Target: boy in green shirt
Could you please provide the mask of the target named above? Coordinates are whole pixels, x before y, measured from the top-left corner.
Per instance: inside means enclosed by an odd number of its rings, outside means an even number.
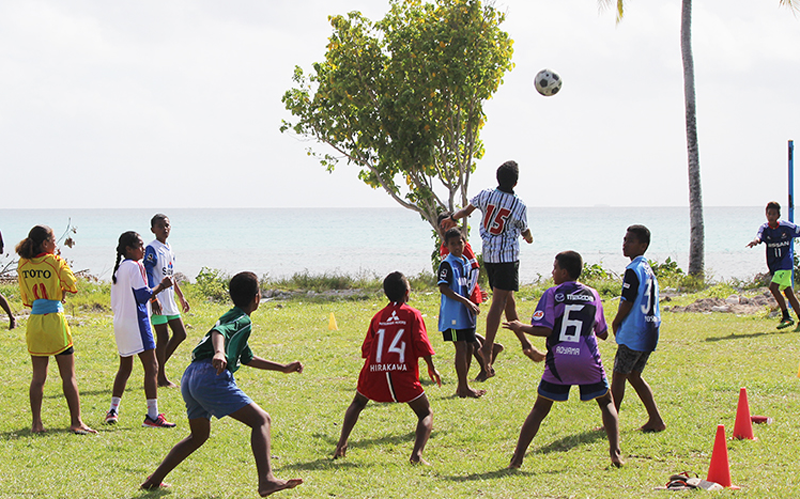
[[[250,314],[258,308],[260,301],[260,290],[257,276],[251,272],[242,272],[232,278],[230,284],[230,295],[235,306],[221,317],[193,351],[192,362],[184,373],[181,384],[181,391],[186,404],[191,434],[176,444],[151,476],[141,485],[142,489],[156,489],[169,486],[162,481],[174,468],[205,443],[209,436],[211,415],[221,418],[228,415],[252,428],[251,443],[259,478],[258,492],[263,497],[285,489],[293,488],[302,483],[302,479],[279,480],[273,475],[270,459],[270,416],[237,387],[233,375],[241,364],[265,370],[279,371],[285,373],[302,372],[304,366],[297,361],[286,364],[281,364],[254,356],[247,343],[251,330]]]

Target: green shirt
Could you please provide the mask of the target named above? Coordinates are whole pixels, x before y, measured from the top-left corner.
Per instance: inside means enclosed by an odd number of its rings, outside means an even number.
[[[222,335],[224,340],[227,368],[231,373],[235,373],[242,363],[247,365],[253,358],[253,354],[247,342],[251,332],[251,321],[249,316],[238,307],[234,307],[220,318],[215,325],[202,339],[192,352],[192,361],[213,358],[215,352],[211,338],[212,332],[216,331]]]

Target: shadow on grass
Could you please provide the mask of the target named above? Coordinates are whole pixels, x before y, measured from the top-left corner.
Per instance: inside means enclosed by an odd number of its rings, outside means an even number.
[[[402,445],[406,444],[412,447],[415,439],[415,432],[411,432],[401,435],[389,435],[378,438],[369,438],[359,439],[349,438],[348,443],[348,450],[373,447],[373,446],[391,444]],[[328,434],[315,433],[312,437],[325,441],[331,450],[331,456],[338,442],[338,438]],[[432,439],[443,433],[434,430],[429,437]]]
[[[168,488],[158,488],[160,489],[146,490],[139,490],[137,495],[131,496],[131,499],[144,497],[149,498],[158,498],[170,495],[172,491]],[[202,496],[195,496],[195,499],[208,498],[214,497],[210,495],[204,495]]]
[[[172,493],[172,488],[159,488],[161,489],[147,490],[139,490],[137,495],[129,496],[129,499],[158,498],[169,497]],[[194,499],[219,499],[220,495],[218,494],[204,494],[200,495],[190,496]]]
[[[547,454],[553,452],[565,452],[575,447],[592,443],[597,440],[607,438],[605,431],[592,431],[585,431],[581,433],[564,437],[536,450],[527,452],[527,454]]]
[[[0,440],[14,440],[22,438],[45,438],[49,436],[68,434],[72,435],[73,433],[69,428],[46,428],[45,432],[37,433],[32,432],[30,427],[26,427],[18,430],[12,430],[0,433]],[[98,434],[85,434],[87,435],[74,434],[76,438],[84,437],[85,438],[93,438],[103,433],[102,430],[98,430]]]
[[[498,470],[480,473],[476,473],[465,475],[452,476],[442,475],[441,477],[445,480],[456,482],[460,482],[479,481],[491,479],[497,479],[509,476],[527,476],[531,477],[537,474],[531,471],[523,471],[516,469],[503,468]]]
[[[284,466],[281,466],[281,470],[292,470],[311,471],[348,468],[353,469],[357,468],[362,469],[366,466],[363,462],[354,463],[346,461],[346,457],[334,460],[331,452],[331,456],[317,459],[313,461],[292,464]]]
[[[774,330],[766,332],[761,332],[745,334],[738,334],[732,333],[726,336],[716,337],[708,337],[704,340],[707,342],[715,342],[722,341],[743,339],[756,338],[764,336],[769,336],[779,334],[783,334],[794,333],[794,330],[791,328],[787,328],[783,330]]]
[[[79,385],[79,394],[81,397],[96,396],[108,396],[110,402],[111,393],[111,389],[93,390],[81,390]],[[64,399],[64,394],[60,390],[55,393],[44,395],[44,399]],[[124,394],[125,393],[137,391],[141,392],[143,390],[140,388],[130,388],[126,387]],[[169,390],[166,388],[159,388],[162,390]],[[180,390],[178,387],[178,393],[180,396]]]

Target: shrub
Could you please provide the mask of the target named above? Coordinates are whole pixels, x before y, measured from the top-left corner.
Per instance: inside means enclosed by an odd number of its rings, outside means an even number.
[[[230,280],[230,276],[217,269],[213,269],[206,267],[202,267],[196,278],[198,288],[201,294],[210,300],[215,301],[224,301],[228,300],[228,289]]]

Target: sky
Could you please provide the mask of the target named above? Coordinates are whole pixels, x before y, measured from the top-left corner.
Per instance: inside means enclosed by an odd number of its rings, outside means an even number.
[[[357,179],[357,167],[342,163],[330,174],[305,150],[328,151],[324,146],[278,130],[282,119],[292,119],[281,103],[296,64],[307,70],[323,57],[331,28],[326,17],[358,10],[373,21],[383,17],[389,4],[381,0],[212,1],[196,0],[109,2],[103,0],[21,0],[0,2],[0,208],[265,207],[398,207],[384,192],[367,187]],[[595,0],[497,0],[494,6],[508,14],[502,26],[514,41],[513,69],[484,108],[488,119],[482,133],[486,151],[470,184],[470,195],[495,184],[494,169],[511,158],[520,163],[521,175],[517,193],[531,206],[688,206],[688,191],[680,33],[680,0],[629,0],[624,20],[616,26],[613,10],[600,10]],[[800,18],[774,0],[730,0],[725,2],[694,0],[693,33],[703,203],[712,206],[762,206],[770,199],[787,199],[787,140],[800,140]],[[564,82],[561,92],[549,98],[536,94],[531,80],[543,67],[559,72]]]

